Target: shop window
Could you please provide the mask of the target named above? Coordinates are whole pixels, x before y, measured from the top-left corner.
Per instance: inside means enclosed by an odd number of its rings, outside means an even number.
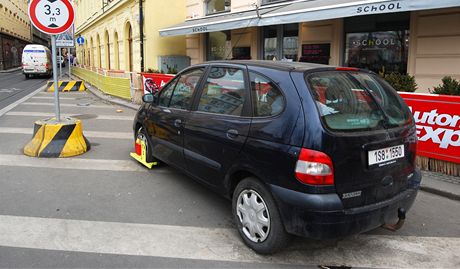
[[[400,13],[396,14],[387,14],[375,16],[364,16],[357,18],[349,18],[345,20],[345,47],[344,64],[348,66],[371,70],[381,74],[396,72],[401,73],[407,73],[407,68],[409,45],[409,25],[410,17],[409,13]]]
[[[285,25],[276,25],[272,26],[264,27],[263,32],[263,60],[275,60],[298,61],[298,30],[299,32],[298,24],[287,24]]]
[[[221,31],[217,32],[212,32],[207,34],[207,61],[216,60],[223,60],[232,58],[231,35],[231,31]]]
[[[227,12],[230,11],[231,7],[231,0],[207,0],[206,3],[206,14],[209,15],[223,12]]]

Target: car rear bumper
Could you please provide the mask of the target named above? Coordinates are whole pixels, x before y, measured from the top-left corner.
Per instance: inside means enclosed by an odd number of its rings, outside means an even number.
[[[410,209],[416,197],[421,181],[421,175],[420,171],[416,171],[410,181],[409,188],[390,199],[373,204],[355,208],[343,209],[341,201],[337,194],[309,194],[297,192],[282,188],[278,186],[271,185],[272,192],[278,204],[285,228],[288,233],[315,239],[332,239],[365,232],[376,228],[386,224],[394,223],[397,219],[399,208],[403,208],[407,211]]]
[[[51,72],[51,70],[23,70],[23,74],[27,74],[40,75],[50,74]]]

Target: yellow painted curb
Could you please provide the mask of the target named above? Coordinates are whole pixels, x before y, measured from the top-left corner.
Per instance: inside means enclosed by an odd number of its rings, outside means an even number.
[[[84,81],[58,81],[58,85],[60,93],[61,92],[80,91],[86,91],[86,87],[85,86]],[[52,81],[48,81],[47,88],[47,92],[54,92],[54,84]]]
[[[34,127],[34,133],[32,139],[24,148],[24,154],[28,156],[35,157],[55,158],[64,157],[68,157],[80,155],[90,150],[90,144],[83,134],[81,120],[69,118],[62,119],[59,123],[53,118],[49,119],[36,121]]]

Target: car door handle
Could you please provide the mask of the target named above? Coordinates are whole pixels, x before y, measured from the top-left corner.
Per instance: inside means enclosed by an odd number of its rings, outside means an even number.
[[[233,129],[229,129],[227,132],[227,137],[231,139],[235,139],[234,138],[238,137],[239,133],[237,130]]]
[[[182,127],[183,122],[182,121],[181,119],[176,119],[174,122],[174,126],[178,128]]]

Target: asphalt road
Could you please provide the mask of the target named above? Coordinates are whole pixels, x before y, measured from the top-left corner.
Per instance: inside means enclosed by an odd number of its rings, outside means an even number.
[[[238,236],[232,220],[230,202],[167,166],[159,166],[149,171],[131,159],[128,153],[133,150],[132,125],[134,111],[103,102],[88,93],[73,93],[61,94],[61,114],[82,118],[84,132],[92,145],[92,150],[83,155],[68,159],[39,159],[22,156],[22,148],[31,137],[33,121],[53,115],[52,94],[43,92],[35,95],[0,117],[0,267],[48,267],[52,268],[75,267],[172,268],[316,268],[320,265],[346,266],[368,268],[460,268],[460,227],[459,202],[431,194],[420,192],[403,228],[394,233],[379,228],[366,234],[330,241],[314,241],[297,237],[286,250],[272,256],[259,256],[244,246]],[[23,77],[11,73],[22,81]]]
[[[9,73],[0,73],[0,110],[12,103],[22,98],[38,88],[44,85],[49,78],[41,77],[26,79],[21,70],[20,70]]]

